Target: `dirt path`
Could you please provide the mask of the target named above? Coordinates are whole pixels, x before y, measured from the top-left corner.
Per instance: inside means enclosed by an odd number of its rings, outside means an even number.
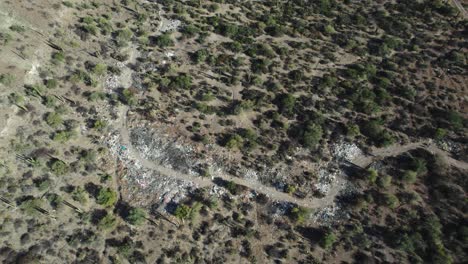
[[[441,149],[431,140],[425,140],[417,142],[411,143],[403,145],[397,144],[384,148],[379,148],[373,149],[370,155],[363,155],[352,160],[351,161],[355,164],[361,167],[365,168],[369,165],[376,160],[382,159],[388,157],[397,156],[414,149],[422,148],[432,153],[441,156],[448,164],[453,166],[464,170],[468,170],[468,163],[461,161],[455,159],[451,157],[449,153]]]
[[[290,202],[305,207],[313,209],[316,208],[321,208],[333,204],[335,198],[340,191],[343,184],[342,179],[336,182],[324,198],[318,198],[298,199],[286,193],[278,191],[275,188],[266,186],[259,182],[239,178],[224,174],[220,174],[215,176],[227,181],[232,181],[237,184],[245,186],[259,193],[264,193],[274,200]],[[129,131],[127,123],[127,107],[122,106],[119,112],[120,120],[117,125],[121,138],[121,142],[127,149],[128,155],[137,160],[143,167],[157,171],[161,174],[166,176],[185,181],[189,181],[194,183],[200,187],[205,187],[214,186],[215,184],[211,179],[182,173],[176,170],[159,165],[142,157],[139,152],[131,143]]]

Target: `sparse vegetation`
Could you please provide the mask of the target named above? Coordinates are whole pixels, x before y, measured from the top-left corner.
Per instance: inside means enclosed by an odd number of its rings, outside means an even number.
[[[4,1],[0,18],[0,125],[0,263],[212,263],[461,263],[467,259],[466,194],[466,65],[467,59],[466,14],[456,1],[332,1],[197,1],[166,0],[160,1]]]

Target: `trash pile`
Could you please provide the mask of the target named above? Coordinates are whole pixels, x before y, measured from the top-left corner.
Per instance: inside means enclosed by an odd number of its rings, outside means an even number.
[[[175,31],[181,26],[182,22],[179,20],[175,20],[167,19],[163,18],[162,24],[159,31],[163,33],[171,31]]]
[[[355,158],[363,155],[363,153],[361,149],[356,145],[353,143],[340,142],[333,144],[331,147],[331,151],[334,158],[334,159],[339,160],[344,160],[351,161],[355,159]]]
[[[153,132],[146,128],[137,127],[133,129],[130,134],[130,139],[133,145],[141,154],[143,158],[151,161],[159,165],[179,171],[186,174],[199,176],[199,173],[197,169],[201,163],[194,156],[194,150],[190,147],[182,146],[171,140]]]
[[[331,187],[337,184],[337,180],[338,174],[341,172],[325,168],[323,168],[319,170],[318,174],[318,178],[317,182],[314,187],[318,193],[324,196],[330,191]]]
[[[126,146],[121,145],[121,140],[118,133],[113,133],[107,137],[107,144],[109,147],[111,153],[119,159],[127,170],[125,176],[121,180],[127,183],[121,187],[124,189],[125,199],[141,206],[148,206],[155,203],[159,203],[166,204],[170,202],[176,202],[185,197],[187,193],[198,187],[194,183],[187,181],[183,181],[162,175],[156,171],[143,167],[136,159],[129,154]]]

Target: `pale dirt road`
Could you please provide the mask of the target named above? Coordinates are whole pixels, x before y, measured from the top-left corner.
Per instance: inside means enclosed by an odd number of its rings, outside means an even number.
[[[343,188],[344,184],[344,179],[339,178],[332,185],[330,190],[324,198],[316,198],[298,199],[286,193],[276,190],[275,188],[266,186],[259,182],[240,178],[225,173],[221,173],[215,176],[227,181],[231,181],[237,184],[245,186],[259,193],[265,194],[273,200],[294,203],[303,207],[314,209],[321,208],[332,205],[336,197]],[[200,187],[208,187],[216,185],[212,179],[183,173],[174,169],[162,166],[141,156],[139,152],[131,143],[127,121],[127,117],[128,107],[122,106],[119,111],[120,118],[117,125],[121,138],[121,143],[126,146],[129,156],[135,159],[144,167],[158,172],[163,175],[184,181],[190,181]],[[363,155],[353,160],[352,162],[364,168],[371,164],[374,160],[382,159],[386,157],[397,156],[413,149],[422,148],[427,150],[434,154],[437,154],[443,157],[447,163],[461,169],[468,170],[468,163],[454,159],[446,152],[437,147],[433,142],[427,140],[418,142],[401,145],[397,144],[384,148],[377,148],[373,149],[371,155]]]
[[[397,156],[414,149],[421,148],[425,149],[433,154],[441,156],[445,160],[447,164],[459,168],[463,170],[468,170],[468,163],[452,158],[449,153],[439,148],[435,143],[430,140],[426,140],[417,142],[405,144],[406,145],[395,144],[385,148],[376,148],[371,151],[371,155],[363,155],[352,160],[353,163],[363,168],[365,168],[375,161],[387,157]]]
[[[308,208],[312,209],[325,207],[333,204],[335,198],[342,188],[343,184],[343,179],[336,182],[324,198],[318,198],[298,199],[286,193],[278,191],[275,188],[266,186],[259,182],[239,178],[225,174],[219,174],[215,176],[227,181],[232,181],[237,184],[245,186],[254,191],[268,195],[273,200],[290,202]],[[144,158],[140,154],[131,143],[127,121],[127,107],[121,106],[119,113],[120,119],[117,125],[121,138],[121,142],[127,149],[129,156],[135,159],[144,167],[158,172],[163,175],[185,181],[189,181],[194,183],[200,187],[208,187],[216,185],[211,178],[203,178],[203,177],[186,174],[171,168],[165,167]]]

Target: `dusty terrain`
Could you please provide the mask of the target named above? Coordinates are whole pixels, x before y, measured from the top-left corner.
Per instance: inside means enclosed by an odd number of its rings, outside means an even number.
[[[0,1],[0,201],[0,263],[461,263],[466,256],[466,173],[468,169],[467,135],[468,113],[466,14],[464,1],[376,1],[365,4],[353,1],[282,2],[278,1],[142,1],[136,0],[70,1]]]

